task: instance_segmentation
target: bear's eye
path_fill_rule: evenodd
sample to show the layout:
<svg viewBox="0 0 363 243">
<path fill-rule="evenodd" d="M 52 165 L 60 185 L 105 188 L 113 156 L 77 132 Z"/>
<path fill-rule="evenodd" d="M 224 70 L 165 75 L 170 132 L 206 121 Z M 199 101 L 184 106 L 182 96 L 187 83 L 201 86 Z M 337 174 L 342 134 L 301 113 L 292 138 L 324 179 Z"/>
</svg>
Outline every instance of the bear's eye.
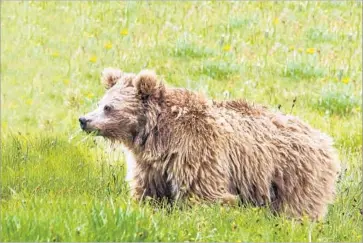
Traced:
<svg viewBox="0 0 363 243">
<path fill-rule="evenodd" d="M 105 105 L 104 108 L 105 113 L 106 112 L 110 112 L 112 109 L 113 108 L 109 105 Z"/>
</svg>

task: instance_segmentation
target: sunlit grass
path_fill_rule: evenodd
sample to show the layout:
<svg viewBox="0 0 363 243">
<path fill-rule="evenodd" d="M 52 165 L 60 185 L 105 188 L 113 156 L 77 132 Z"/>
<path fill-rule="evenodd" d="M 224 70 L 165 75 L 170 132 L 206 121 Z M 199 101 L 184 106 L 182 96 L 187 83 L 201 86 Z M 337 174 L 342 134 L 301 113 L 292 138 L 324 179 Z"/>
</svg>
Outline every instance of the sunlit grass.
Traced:
<svg viewBox="0 0 363 243">
<path fill-rule="evenodd" d="M 1 147 L 1 241 L 269 241 L 362 241 L 362 212 L 362 115 L 362 54 L 361 37 L 362 3 L 357 1 L 335 2 L 154 2 L 76 2 L 25 1 L 21 2 L 3 2 L 1 10 Z M 342 163 L 343 172 L 338 185 L 337 197 L 323 222 L 296 221 L 274 216 L 268 210 L 251 207 L 230 208 L 217 205 L 199 205 L 193 208 L 173 209 L 139 204 L 130 200 L 127 186 L 124 181 L 125 167 L 120 147 L 113 148 L 101 138 L 95 138 L 79 131 L 78 117 L 94 108 L 97 101 L 105 92 L 98 79 L 102 68 L 114 66 L 129 72 L 137 72 L 144 68 L 155 69 L 170 86 L 186 87 L 216 99 L 243 98 L 298 116 L 334 138 Z"/>
<path fill-rule="evenodd" d="M 334 82 L 327 85 L 322 88 L 320 96 L 318 101 L 315 105 L 316 109 L 324 111 L 328 114 L 347 115 L 354 113 L 361 113 L 361 98 L 358 93 L 354 91 L 354 87 L 352 85 L 348 85 L 343 83 L 338 83 Z"/>
</svg>

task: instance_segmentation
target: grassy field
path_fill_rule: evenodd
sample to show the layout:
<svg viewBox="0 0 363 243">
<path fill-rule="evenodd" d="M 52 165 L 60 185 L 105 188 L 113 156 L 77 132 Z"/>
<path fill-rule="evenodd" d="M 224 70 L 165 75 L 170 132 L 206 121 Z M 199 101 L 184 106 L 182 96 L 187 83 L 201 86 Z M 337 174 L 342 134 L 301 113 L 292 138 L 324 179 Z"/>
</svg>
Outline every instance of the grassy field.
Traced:
<svg viewBox="0 0 363 243">
<path fill-rule="evenodd" d="M 0 241 L 268 241 L 341 241 L 362 242 L 362 46 L 362 2 L 353 1 L 339 2 L 135 2 L 9 2 L 1 2 L 1 236 Z M 155 69 L 170 86 L 185 87 L 205 94 L 213 99 L 244 98 L 298 116 L 333 137 L 340 155 L 343 171 L 338 187 L 338 194 L 325 220 L 320 222 L 299 221 L 273 216 L 267 209 L 248 206 L 237 208 L 222 207 L 218 205 L 202 205 L 184 209 L 156 208 L 131 202 L 124 180 L 125 170 L 122 153 L 101 138 L 88 137 L 79 130 L 78 117 L 94 108 L 97 101 L 105 92 L 99 81 L 100 72 L 107 66 L 114 66 L 130 72 L 137 72 L 144 68 Z M 292 108 L 294 98 L 297 104 Z"/>
</svg>

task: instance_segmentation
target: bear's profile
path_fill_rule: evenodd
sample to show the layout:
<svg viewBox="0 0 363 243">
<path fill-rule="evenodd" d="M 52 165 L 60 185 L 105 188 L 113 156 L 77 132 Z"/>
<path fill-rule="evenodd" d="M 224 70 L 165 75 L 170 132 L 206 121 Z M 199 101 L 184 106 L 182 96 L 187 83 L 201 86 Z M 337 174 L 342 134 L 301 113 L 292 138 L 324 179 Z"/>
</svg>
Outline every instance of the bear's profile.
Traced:
<svg viewBox="0 0 363 243">
<path fill-rule="evenodd" d="M 122 142 L 128 150 L 127 161 L 129 169 L 128 176 L 133 197 L 140 200 L 148 196 L 155 199 L 165 198 L 171 201 L 183 200 L 193 198 L 199 200 L 234 204 L 239 201 L 251 203 L 258 206 L 269 205 L 274 212 L 285 212 L 291 216 L 307 215 L 314 219 L 323 217 L 335 194 L 335 184 L 340 168 L 336 152 L 332 145 L 332 140 L 326 135 L 312 128 L 295 117 L 273 112 L 262 106 L 251 105 L 244 101 L 212 101 L 199 94 L 184 89 L 166 87 L 152 71 L 143 70 L 139 74 L 125 73 L 117 69 L 107 68 L 102 75 L 102 81 L 108 90 L 96 110 L 79 119 L 83 130 L 92 131 L 111 140 Z"/>
</svg>

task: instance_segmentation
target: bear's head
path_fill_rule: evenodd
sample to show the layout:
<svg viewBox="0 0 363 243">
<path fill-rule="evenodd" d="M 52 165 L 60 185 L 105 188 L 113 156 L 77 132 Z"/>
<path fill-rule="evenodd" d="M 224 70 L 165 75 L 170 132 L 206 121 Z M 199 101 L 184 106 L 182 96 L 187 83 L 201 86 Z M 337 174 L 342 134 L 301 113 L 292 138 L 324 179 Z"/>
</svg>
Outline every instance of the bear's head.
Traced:
<svg viewBox="0 0 363 243">
<path fill-rule="evenodd" d="M 147 113 L 151 110 L 156 110 L 165 90 L 164 86 L 158 79 L 156 75 L 153 71 L 143 70 L 139 74 L 125 73 L 117 69 L 108 68 L 103 71 L 101 78 L 102 82 L 106 88 L 106 93 L 103 98 L 99 101 L 98 106 L 95 110 L 79 118 L 80 125 L 83 130 L 87 132 L 93 132 L 98 135 L 108 138 L 112 140 L 117 140 L 127 144 L 135 142 L 148 125 Z"/>
</svg>

